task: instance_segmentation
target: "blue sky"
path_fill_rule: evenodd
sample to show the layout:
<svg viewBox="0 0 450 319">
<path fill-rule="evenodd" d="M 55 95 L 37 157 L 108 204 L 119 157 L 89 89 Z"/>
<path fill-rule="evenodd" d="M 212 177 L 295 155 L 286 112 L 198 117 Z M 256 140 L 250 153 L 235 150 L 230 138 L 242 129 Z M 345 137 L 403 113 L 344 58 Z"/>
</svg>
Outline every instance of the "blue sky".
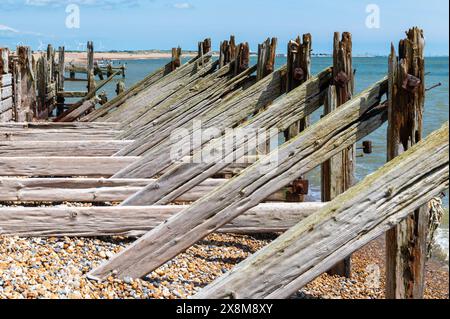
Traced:
<svg viewBox="0 0 450 319">
<path fill-rule="evenodd" d="M 238 41 L 248 41 L 252 50 L 256 50 L 257 44 L 270 36 L 276 36 L 279 40 L 278 52 L 284 52 L 288 41 L 299 34 L 310 32 L 313 36 L 313 47 L 315 53 L 331 51 L 333 31 L 351 31 L 354 39 L 354 51 L 357 55 L 365 53 L 383 55 L 388 54 L 390 41 L 397 43 L 399 39 L 404 37 L 404 30 L 416 25 L 424 29 L 427 43 L 427 55 L 448 55 L 449 49 L 449 4 L 448 0 L 372 0 L 368 1 L 360 0 L 238 0 L 221 1 L 216 0 L 35 0 L 0 0 L 0 45 L 14 47 L 19 43 L 30 45 L 35 49 L 41 48 L 48 43 L 65 46 L 70 50 L 80 49 L 87 40 L 93 40 L 97 50 L 167 49 L 179 45 L 184 49 L 195 49 L 198 41 L 206 37 L 212 37 L 213 47 L 217 49 L 220 41 L 234 34 Z M 77 4 L 80 9 L 80 28 L 67 28 L 65 24 L 67 15 L 66 8 L 69 3 Z M 380 28 L 367 28 L 366 19 L 368 15 L 365 8 L 370 4 L 376 4 L 380 10 Z"/>
</svg>

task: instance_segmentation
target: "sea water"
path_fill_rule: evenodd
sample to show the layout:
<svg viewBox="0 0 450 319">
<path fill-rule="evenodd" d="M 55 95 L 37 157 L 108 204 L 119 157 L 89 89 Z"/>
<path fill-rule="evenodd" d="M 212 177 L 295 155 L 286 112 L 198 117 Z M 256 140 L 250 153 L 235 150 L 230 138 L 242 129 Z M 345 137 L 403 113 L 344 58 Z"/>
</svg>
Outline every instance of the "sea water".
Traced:
<svg viewBox="0 0 450 319">
<path fill-rule="evenodd" d="M 424 116 L 424 137 L 440 127 L 445 122 L 449 120 L 449 57 L 433 57 L 426 59 L 426 69 L 429 73 L 426 77 L 426 87 L 442 82 L 442 86 L 427 91 Z M 360 92 L 384 77 L 387 73 L 388 57 L 355 57 L 353 61 L 356 70 L 355 81 L 356 93 Z M 373 153 L 357 159 L 356 177 L 359 181 L 369 174 L 374 172 L 386 162 L 386 135 L 387 123 L 365 139 L 373 141 Z M 153 71 L 168 63 L 170 59 L 153 59 L 145 60 L 114 61 L 115 65 L 125 64 L 127 68 L 124 80 L 127 88 Z M 442 248 L 444 259 L 448 260 L 449 226 L 449 210 L 448 191 L 443 201 L 446 214 L 443 222 L 437 234 L 437 241 Z M 307 175 L 310 182 L 310 200 L 316 201 L 320 200 L 320 170 L 316 169 Z M 312 73 L 316 74 L 326 67 L 332 65 L 332 59 L 328 57 L 312 57 Z M 80 82 L 66 82 L 66 90 L 85 90 L 86 83 Z M 104 88 L 110 99 L 115 95 L 115 86 L 120 77 Z M 320 109 L 312 115 L 312 122 L 319 120 L 323 110 Z M 275 63 L 277 68 L 286 63 L 286 59 L 278 56 Z M 250 61 L 252 65 L 256 63 L 256 58 L 252 57 Z"/>
</svg>

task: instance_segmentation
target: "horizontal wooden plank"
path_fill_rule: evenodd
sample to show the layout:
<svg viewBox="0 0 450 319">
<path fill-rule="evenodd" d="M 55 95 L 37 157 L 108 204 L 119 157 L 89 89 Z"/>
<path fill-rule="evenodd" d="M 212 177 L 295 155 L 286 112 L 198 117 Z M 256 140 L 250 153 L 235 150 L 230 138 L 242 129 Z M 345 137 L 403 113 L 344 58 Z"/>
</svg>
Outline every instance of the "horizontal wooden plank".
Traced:
<svg viewBox="0 0 450 319">
<path fill-rule="evenodd" d="M 3 100 L 7 99 L 8 98 L 12 97 L 13 92 L 11 84 L 10 86 L 8 86 L 0 88 L 0 99 Z"/>
<path fill-rule="evenodd" d="M 135 157 L 0 157 L 0 174 L 3 176 L 86 176 L 109 177 L 119 170 L 138 159 Z"/>
<path fill-rule="evenodd" d="M 0 141 L 15 141 L 58 140 L 62 141 L 85 140 L 115 140 L 120 131 L 112 130 L 95 129 L 85 130 L 80 130 L 76 128 L 71 129 L 0 129 Z"/>
<path fill-rule="evenodd" d="M 10 97 L 8 98 L 0 101 L 0 113 L 6 112 L 7 111 L 13 108 L 13 102 L 12 97 Z"/>
<path fill-rule="evenodd" d="M 64 156 L 70 157 L 83 156 L 111 156 L 124 147 L 130 144 L 133 141 L 119 140 L 98 140 L 76 141 L 60 141 L 56 140 L 54 141 L 0 141 L 0 157 L 25 157 Z"/>
<path fill-rule="evenodd" d="M 0 113 L 0 122 L 7 122 L 12 120 L 13 118 L 13 111 L 14 110 L 10 109 L 4 112 Z M 1 132 L 0 134 L 0 141 L 1 139 Z"/>
<path fill-rule="evenodd" d="M 32 202 L 40 201 L 47 202 L 119 202 L 124 200 L 154 181 L 153 179 L 107 179 L 85 178 L 10 178 L 4 177 L 0 179 L 0 201 L 9 201 Z M 208 193 L 226 182 L 226 179 L 207 179 L 178 198 L 175 202 L 194 202 Z M 274 202 L 285 201 L 287 191 L 292 191 L 291 187 L 286 187 L 268 197 L 265 201 Z"/>
<path fill-rule="evenodd" d="M 2 208 L 0 215 L 0 235 L 27 236 L 55 236 L 59 237 L 66 236 L 82 237 L 101 236 L 139 236 L 152 229 L 183 209 L 189 206 L 173 205 L 172 206 L 110 207 L 72 207 Z M 282 232 L 314 213 L 324 206 L 324 203 L 272 203 L 268 204 L 261 204 L 221 228 L 218 232 L 241 233 L 259 233 Z"/>
<path fill-rule="evenodd" d="M 7 74 L 0 75 L 0 85 L 1 87 L 6 86 L 12 85 L 12 74 L 9 73 Z"/>
<path fill-rule="evenodd" d="M 68 98 L 81 98 L 86 96 L 88 92 L 82 91 L 62 91 L 57 93 L 58 96 Z"/>
<path fill-rule="evenodd" d="M 45 122 L 15 122 L 11 123 L 0 123 L 0 130 L 15 129 L 39 129 L 43 130 L 54 129 L 75 129 L 78 131 L 103 130 L 109 130 L 107 129 L 115 130 L 119 130 L 120 126 L 120 123 L 110 122 L 73 122 L 67 123 Z"/>
</svg>

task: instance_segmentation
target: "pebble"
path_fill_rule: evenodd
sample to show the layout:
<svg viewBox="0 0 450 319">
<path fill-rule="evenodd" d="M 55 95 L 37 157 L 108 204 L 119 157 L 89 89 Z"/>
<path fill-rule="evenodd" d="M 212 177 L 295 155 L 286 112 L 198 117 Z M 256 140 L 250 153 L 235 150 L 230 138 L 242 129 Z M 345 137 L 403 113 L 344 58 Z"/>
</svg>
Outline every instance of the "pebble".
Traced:
<svg viewBox="0 0 450 319">
<path fill-rule="evenodd" d="M 251 236 L 222 234 L 212 234 L 151 273 L 143 280 L 126 277 L 122 280 L 117 279 L 115 272 L 104 282 L 89 281 L 86 277 L 87 273 L 128 246 L 134 240 L 120 237 L 86 238 L 36 238 L 0 237 L 0 298 L 92 299 L 137 299 L 144 298 L 163 299 L 178 299 L 190 297 L 220 276 L 229 271 L 238 263 L 268 244 L 276 237 L 272 235 Z M 384 271 L 383 267 L 384 254 L 383 250 L 384 244 L 374 242 L 352 256 L 353 277 L 349 279 L 324 274 L 303 288 L 292 298 L 311 299 L 372 299 L 384 297 Z M 425 294 L 427 298 L 448 298 L 448 269 L 435 267 L 432 263 L 427 269 L 427 285 Z M 370 274 L 367 265 L 380 265 L 381 273 L 379 287 L 374 287 L 367 284 L 367 279 Z"/>
</svg>

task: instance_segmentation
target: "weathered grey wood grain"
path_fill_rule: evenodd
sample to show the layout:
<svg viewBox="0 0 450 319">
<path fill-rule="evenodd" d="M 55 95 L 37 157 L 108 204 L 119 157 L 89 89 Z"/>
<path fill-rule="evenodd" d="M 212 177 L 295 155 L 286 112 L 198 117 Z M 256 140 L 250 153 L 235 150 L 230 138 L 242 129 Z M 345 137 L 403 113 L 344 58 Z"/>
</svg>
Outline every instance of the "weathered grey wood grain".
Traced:
<svg viewBox="0 0 450 319">
<path fill-rule="evenodd" d="M 0 235 L 7 236 L 21 236 L 25 237 L 42 236 L 70 237 L 115 236 L 140 236 L 149 231 L 188 206 L 175 205 L 171 206 L 120 207 L 47 207 L 27 208 L 23 207 L 11 208 L 2 208 L 0 216 Z M 326 204 L 320 203 L 306 203 L 296 204 L 278 203 L 276 204 L 261 204 L 249 211 L 218 230 L 219 232 L 238 233 L 257 233 L 282 232 L 314 213 Z"/>
<path fill-rule="evenodd" d="M 111 156 L 126 146 L 132 143 L 132 141 L 122 140 L 95 140 L 73 141 L 67 141 L 51 140 L 49 141 L 0 141 L 0 157 L 35 157 L 58 156 L 70 157 L 89 156 Z"/>
<path fill-rule="evenodd" d="M 137 160 L 137 157 L 0 157 L 0 175 L 3 176 L 88 176 L 109 177 L 124 167 Z"/>
<path fill-rule="evenodd" d="M 194 153 L 192 157 L 201 159 L 204 152 L 209 153 L 205 150 L 222 149 L 223 145 L 233 145 L 233 149 L 223 150 L 222 156 L 197 163 L 171 165 L 171 168 L 156 181 L 125 201 L 122 205 L 136 205 L 167 204 L 207 178 L 216 174 L 234 160 L 240 158 L 239 154 L 244 154 L 248 145 L 256 145 L 258 138 L 258 129 L 276 129 L 280 132 L 284 131 L 294 123 L 314 112 L 322 103 L 322 96 L 331 81 L 331 68 L 327 68 L 304 84 L 278 100 L 266 110 L 258 114 L 253 118 L 239 127 L 248 133 L 244 136 L 225 135 L 211 141 Z"/>
<path fill-rule="evenodd" d="M 248 168 L 244 172 L 194 203 L 188 209 L 184 210 L 142 237 L 108 262 L 90 272 L 91 278 L 104 279 L 114 270 L 119 277 L 129 276 L 137 278 L 147 274 L 189 247 L 202 238 L 259 203 L 270 194 L 293 181 L 360 139 L 366 136 L 382 125 L 387 118 L 386 107 L 377 107 L 382 97 L 386 92 L 387 80 L 384 79 L 308 128 L 291 141 L 285 144 Z"/>
<path fill-rule="evenodd" d="M 178 145 L 191 145 L 191 142 L 201 129 L 212 127 L 216 129 L 214 134 L 206 136 L 202 139 L 203 144 L 216 137 L 222 135 L 226 128 L 230 128 L 239 123 L 251 115 L 272 102 L 281 95 L 282 80 L 286 70 L 285 66 L 248 88 L 234 92 L 212 110 L 196 118 L 202 123 L 202 128 L 192 128 L 191 124 L 183 126 L 190 132 L 179 141 L 175 141 L 170 139 L 166 139 L 150 149 L 143 149 L 140 151 L 145 153 L 141 160 L 131 165 L 115 175 L 116 178 L 138 178 L 151 177 L 165 169 L 173 163 L 171 157 L 170 150 Z M 183 147 L 180 156 L 184 156 L 189 154 L 190 147 Z"/>
<path fill-rule="evenodd" d="M 107 114 L 98 120 L 103 121 L 125 121 L 133 115 L 143 111 L 149 103 L 156 99 L 163 99 L 174 93 L 178 89 L 188 84 L 199 77 L 205 71 L 210 71 L 213 64 L 210 59 L 210 54 L 204 57 L 208 60 L 200 66 L 196 63 L 187 64 L 164 77 L 150 86 L 141 91 L 136 95 L 125 100 L 123 104 L 119 106 L 116 110 Z"/>
<path fill-rule="evenodd" d="M 29 202 L 87 202 L 91 203 L 114 202 L 121 202 L 155 180 L 145 179 L 77 178 L 22 178 L 0 177 L 0 201 Z M 227 181 L 226 179 L 217 179 L 208 179 L 196 186 L 174 201 L 180 203 L 193 202 L 207 194 Z M 270 195 L 266 200 L 268 202 L 279 202 L 284 201 L 286 191 L 292 191 L 290 187 L 286 187 Z"/>
<path fill-rule="evenodd" d="M 0 129 L 0 141 L 31 141 L 36 140 L 40 141 L 49 140 L 58 140 L 62 141 L 67 140 L 115 140 L 120 131 L 115 130 L 93 129 L 85 131 L 76 128 L 71 129 Z"/>
<path fill-rule="evenodd" d="M 406 218 L 410 213 L 449 187 L 449 139 L 447 123 L 442 129 L 430 135 L 427 139 L 367 177 L 357 185 L 338 197 L 318 212 L 308 217 L 226 274 L 198 293 L 195 298 L 287 298 L 346 256 L 357 250 Z"/>
<path fill-rule="evenodd" d="M 37 130 L 40 129 L 44 130 L 53 129 L 76 129 L 77 132 L 81 132 L 93 130 L 110 130 L 114 131 L 119 130 L 120 123 L 108 122 L 93 122 L 89 123 L 79 122 L 64 123 L 44 122 L 13 122 L 9 123 L 0 123 L 0 131 L 9 130 L 14 130 L 33 129 Z"/>
</svg>

